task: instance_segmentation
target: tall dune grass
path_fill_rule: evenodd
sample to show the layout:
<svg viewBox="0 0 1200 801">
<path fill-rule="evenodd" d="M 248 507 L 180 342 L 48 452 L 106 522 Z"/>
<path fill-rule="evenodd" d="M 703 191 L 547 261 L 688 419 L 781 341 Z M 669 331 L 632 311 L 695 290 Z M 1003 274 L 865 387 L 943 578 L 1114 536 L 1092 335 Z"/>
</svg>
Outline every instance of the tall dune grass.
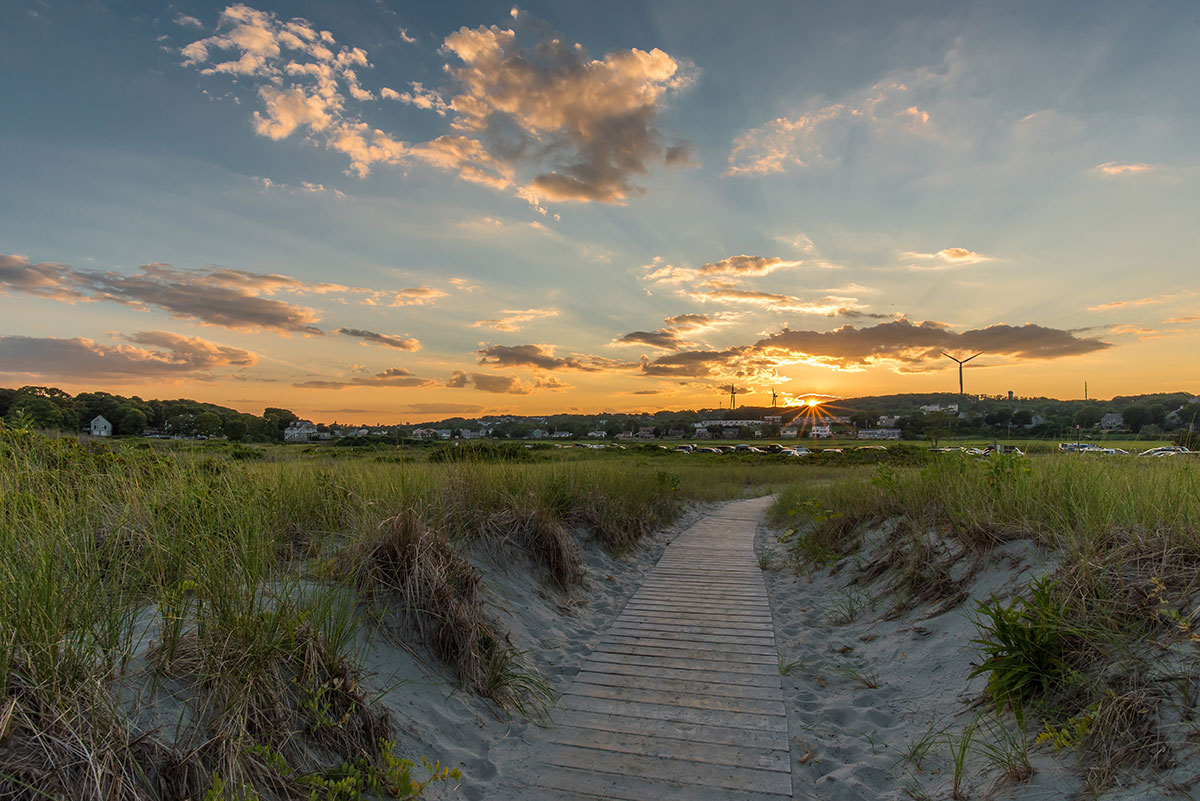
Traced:
<svg viewBox="0 0 1200 801">
<path fill-rule="evenodd" d="M 891 575 L 899 612 L 931 600 L 953 605 L 965 599 L 964 584 L 974 570 L 951 570 L 957 561 L 983 561 L 992 547 L 1008 540 L 1031 539 L 1048 548 L 1057 567 L 1014 599 L 976 599 L 977 645 L 981 658 L 976 673 L 988 676 L 988 690 L 998 708 L 1011 708 L 1019 723 L 1041 719 L 1045 727 L 1039 738 L 1081 749 L 1091 790 L 1098 793 L 1124 769 L 1162 767 L 1173 759 L 1167 720 L 1194 718 L 1200 687 L 1200 464 L 1186 457 L 1105 459 L 1071 457 L 973 459 L 949 456 L 919 469 L 882 467 L 846 473 L 843 481 L 793 486 L 782 492 L 772 510 L 776 522 L 795 526 L 790 540 L 797 563 L 826 563 L 860 549 L 866 529 L 883 523 L 884 541 L 875 540 L 872 559 L 862 566 L 859 580 Z"/>
<path fill-rule="evenodd" d="M 678 515 L 683 501 L 760 493 L 797 475 L 794 464 L 642 457 L 413 463 L 402 457 L 301 455 L 279 449 L 263 460 L 251 449 L 124 447 L 0 428 L 0 796 L 18 798 L 67 797 L 116 799 L 285 798 L 301 796 L 351 775 L 374 777 L 360 788 L 399 786 L 380 777 L 396 773 L 387 715 L 369 703 L 359 650 L 376 624 L 392 618 L 402 624 L 394 632 L 443 657 L 462 684 L 522 709 L 521 687 L 538 689 L 537 681 L 505 661 L 502 622 L 485 620 L 478 599 L 478 576 L 461 555 L 474 546 L 533 563 L 549 584 L 567 592 L 582 580 L 577 531 L 585 545 L 621 552 Z M 178 709 L 176 722 L 166 729 L 143 714 L 151 703 Z"/>
</svg>

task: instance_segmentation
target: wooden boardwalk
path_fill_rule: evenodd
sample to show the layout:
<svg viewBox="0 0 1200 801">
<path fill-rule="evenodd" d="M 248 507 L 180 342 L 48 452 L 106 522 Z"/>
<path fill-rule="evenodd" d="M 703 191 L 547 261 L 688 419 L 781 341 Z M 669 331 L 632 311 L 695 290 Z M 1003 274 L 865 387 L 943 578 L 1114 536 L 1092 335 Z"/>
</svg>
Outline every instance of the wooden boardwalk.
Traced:
<svg viewBox="0 0 1200 801">
<path fill-rule="evenodd" d="M 652 801 L 765 801 L 792 798 L 789 739 L 771 616 L 764 582 L 753 551 L 755 528 L 768 502 L 767 498 L 726 504 L 677 537 L 597 646 L 565 692 L 532 767 L 530 799 Z"/>
</svg>

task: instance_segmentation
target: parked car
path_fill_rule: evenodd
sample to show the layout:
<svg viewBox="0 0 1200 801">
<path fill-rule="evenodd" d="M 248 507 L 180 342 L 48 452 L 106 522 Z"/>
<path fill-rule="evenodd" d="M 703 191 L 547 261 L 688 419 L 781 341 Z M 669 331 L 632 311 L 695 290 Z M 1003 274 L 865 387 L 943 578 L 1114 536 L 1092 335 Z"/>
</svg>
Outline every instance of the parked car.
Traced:
<svg viewBox="0 0 1200 801">
<path fill-rule="evenodd" d="M 1154 457 L 1173 456 L 1179 454 L 1187 454 L 1191 452 L 1185 447 L 1179 446 L 1162 446 L 1160 447 L 1152 448 L 1145 451 L 1140 454 L 1142 456 L 1150 456 Z"/>
</svg>

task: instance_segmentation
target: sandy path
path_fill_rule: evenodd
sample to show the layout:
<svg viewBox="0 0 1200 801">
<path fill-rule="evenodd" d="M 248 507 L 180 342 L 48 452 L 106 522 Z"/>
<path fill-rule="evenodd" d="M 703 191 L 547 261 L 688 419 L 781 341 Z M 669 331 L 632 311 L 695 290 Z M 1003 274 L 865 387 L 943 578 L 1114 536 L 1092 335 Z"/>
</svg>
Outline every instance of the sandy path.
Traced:
<svg viewBox="0 0 1200 801">
<path fill-rule="evenodd" d="M 531 785 L 520 793 L 526 799 L 574 799 L 767 801 L 792 797 L 787 719 L 783 702 L 773 626 L 765 585 L 753 551 L 755 529 L 770 499 L 728 503 L 701 519 L 674 541 L 587 658 L 564 693 L 548 727 L 531 744 L 525 775 Z"/>
</svg>

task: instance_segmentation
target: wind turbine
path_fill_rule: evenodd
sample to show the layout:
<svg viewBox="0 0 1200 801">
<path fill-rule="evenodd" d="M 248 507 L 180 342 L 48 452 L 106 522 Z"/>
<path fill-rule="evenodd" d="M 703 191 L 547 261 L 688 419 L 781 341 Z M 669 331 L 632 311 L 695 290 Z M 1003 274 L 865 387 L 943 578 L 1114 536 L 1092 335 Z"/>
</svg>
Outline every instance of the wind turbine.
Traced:
<svg viewBox="0 0 1200 801">
<path fill-rule="evenodd" d="M 980 352 L 966 359 L 959 359 L 945 352 L 941 352 L 942 355 L 958 363 L 959 367 L 960 395 L 961 397 L 964 393 L 963 388 L 963 365 L 980 355 L 984 352 Z"/>
<path fill-rule="evenodd" d="M 736 401 L 735 397 L 737 393 L 736 385 L 731 383 L 729 387 L 730 405 L 731 410 L 736 407 Z"/>
<path fill-rule="evenodd" d="M 776 390 L 772 387 L 772 408 L 776 407 L 777 403 L 777 395 Z"/>
</svg>

